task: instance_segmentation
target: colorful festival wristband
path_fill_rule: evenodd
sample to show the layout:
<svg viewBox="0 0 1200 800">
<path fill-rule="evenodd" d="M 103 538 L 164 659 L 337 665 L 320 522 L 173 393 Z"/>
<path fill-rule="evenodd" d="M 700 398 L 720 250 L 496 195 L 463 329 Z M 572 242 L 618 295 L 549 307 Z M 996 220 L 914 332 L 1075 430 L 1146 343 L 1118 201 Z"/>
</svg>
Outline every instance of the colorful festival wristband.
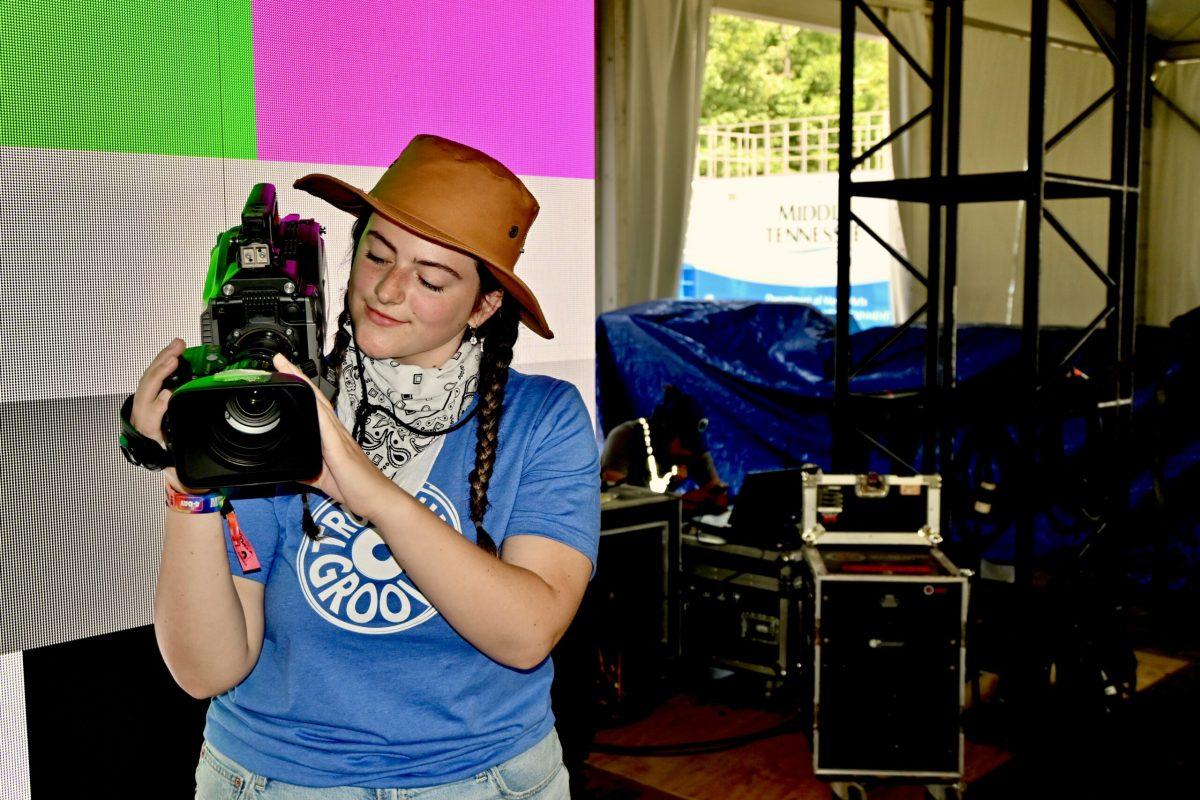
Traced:
<svg viewBox="0 0 1200 800">
<path fill-rule="evenodd" d="M 222 509 L 225 499 L 224 495 L 218 492 L 207 493 L 202 495 L 196 495 L 177 492 L 168 485 L 164 487 L 167 507 L 183 512 L 197 514 L 218 512 Z"/>
</svg>

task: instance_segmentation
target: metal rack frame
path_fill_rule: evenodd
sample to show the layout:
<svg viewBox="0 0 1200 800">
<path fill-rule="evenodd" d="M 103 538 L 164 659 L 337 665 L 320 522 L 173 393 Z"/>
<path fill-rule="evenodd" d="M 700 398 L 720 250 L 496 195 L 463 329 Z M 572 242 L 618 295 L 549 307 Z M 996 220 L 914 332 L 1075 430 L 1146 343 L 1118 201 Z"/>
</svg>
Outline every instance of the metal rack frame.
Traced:
<svg viewBox="0 0 1200 800">
<path fill-rule="evenodd" d="M 1095 378 L 1103 381 L 1100 411 L 1111 418 L 1112 452 L 1118 455 L 1127 440 L 1132 416 L 1132 372 L 1141 155 L 1141 124 L 1146 81 L 1146 0 L 1115 3 L 1116 31 L 1111 37 L 1076 0 L 1063 0 L 1083 23 L 1113 67 L 1114 84 L 1061 129 L 1047 137 L 1045 107 L 1049 0 L 1031 0 L 1027 169 L 985 174 L 960 174 L 959 162 L 962 83 L 963 0 L 933 0 L 932 69 L 924 69 L 864 0 L 842 0 L 840 104 L 842 130 L 850 129 L 854 95 L 855 37 L 860 12 L 930 88 L 933 101 L 870 150 L 855 156 L 850 136 L 839 139 L 838 287 L 835 343 L 834 472 L 856 472 L 865 468 L 865 443 L 916 472 L 949 474 L 956 389 L 958 208 L 965 203 L 1024 201 L 1026 209 L 1024 224 L 1024 277 L 1021 316 L 1020 381 L 1009 396 L 1022 410 L 1018 424 L 1027 475 L 1032 474 L 1039 426 L 1048 413 L 1040 392 L 1049 378 L 1069 368 L 1086 341 L 1097 335 L 1111 370 Z M 915 403 L 921 416 L 922 459 L 912 466 L 866 432 L 862 421 L 876 399 L 853 391 L 852 380 L 924 316 L 924 381 Z M 881 245 L 927 290 L 927 301 L 859 362 L 853 364 L 850 344 L 851 236 L 855 224 Z M 1065 353 L 1047 353 L 1042 345 L 1039 299 L 1042 258 L 1043 219 L 1105 286 L 1106 305 Z M 923 203 L 929 207 L 928 264 L 924 274 L 853 212 L 852 201 L 860 197 Z M 1112 101 L 1111 168 L 1107 180 L 1046 171 L 1045 155 L 1108 101 Z M 852 171 L 878 148 L 888 144 L 926 118 L 931 122 L 930 177 L 855 182 Z M 1108 200 L 1107 265 L 1101 268 L 1044 203 L 1049 199 L 1099 198 Z M 1030 612 L 1034 533 L 1032 511 L 1018 515 L 1015 564 L 1018 604 Z M 1110 489 L 1114 512 L 1123 476 L 1113 474 Z"/>
<path fill-rule="evenodd" d="M 1135 270 L 1141 154 L 1141 109 L 1145 82 L 1145 1 L 1117 4 L 1117 37 L 1111 42 L 1075 0 L 1064 0 L 1085 24 L 1114 68 L 1115 84 L 1047 139 L 1045 128 L 1045 90 L 1049 0 L 1032 1 L 1027 169 L 1014 172 L 960 175 L 959 168 L 962 59 L 962 0 L 934 0 L 932 71 L 927 73 L 864 0 L 843 0 L 841 22 L 841 125 L 851 125 L 853 105 L 854 37 L 857 31 L 857 12 L 862 12 L 931 89 L 932 102 L 869 150 L 854 156 L 850 138 L 839 139 L 838 295 L 833 396 L 841 409 L 853 408 L 852 378 L 897 341 L 920 317 L 925 316 L 925 402 L 938 408 L 955 385 L 956 326 L 954 298 L 958 287 L 958 213 L 960 204 L 1025 200 L 1025 276 L 1022 318 L 1021 358 L 1028 391 L 1035 393 L 1046 376 L 1046 360 L 1040 342 L 1038 292 L 1042 255 L 1042 218 L 1049 224 L 1106 288 L 1106 303 L 1071 349 L 1054 360 L 1054 369 L 1066 368 L 1087 340 L 1102 330 L 1115 365 L 1124 365 L 1133 351 Z M 850 359 L 850 281 L 852 224 L 862 228 L 925 287 L 929 297 L 888 339 L 855 364 Z M 853 212 L 851 200 L 860 197 L 915 201 L 929 206 L 929 264 L 924 274 Z M 1107 102 L 1115 103 L 1112 115 L 1112 159 L 1110 179 L 1045 172 L 1045 155 Z M 930 177 L 874 181 L 853 181 L 853 169 L 927 117 L 931 120 Z M 1045 205 L 1045 199 L 1100 198 L 1109 199 L 1108 265 L 1101 267 Z M 1112 386 L 1112 401 L 1128 408 L 1132 381 L 1127 371 Z M 945 452 L 931 439 L 921 470 L 934 472 L 942 467 Z M 835 438 L 835 445 L 846 445 L 845 427 Z"/>
<path fill-rule="evenodd" d="M 855 422 L 854 413 L 870 397 L 852 392 L 851 380 L 925 316 L 923 409 L 927 412 L 946 412 L 956 385 L 957 320 L 956 316 L 958 209 L 964 203 L 1022 201 L 1026 204 L 1021 356 L 1024 385 L 1018 389 L 1031 412 L 1036 409 L 1038 392 L 1048 375 L 1068 367 L 1088 339 L 1099 333 L 1115 370 L 1106 394 L 1113 411 L 1128 418 L 1133 380 L 1129 362 L 1134 337 L 1134 304 L 1141 149 L 1141 112 L 1145 82 L 1146 27 L 1144 1 L 1117 4 L 1117 33 L 1111 41 L 1075 0 L 1064 0 L 1083 21 L 1114 68 L 1114 85 L 1047 139 L 1045 127 L 1046 56 L 1048 41 L 1048 0 L 1032 0 L 1027 170 L 963 175 L 959 170 L 963 20 L 963 0 L 933 0 L 933 71 L 926 72 L 864 0 L 843 0 L 840 102 L 842 125 L 851 125 L 853 106 L 854 41 L 860 11 L 930 87 L 933 101 L 872 148 L 855 156 L 849 136 L 839 139 L 838 281 L 835 356 L 835 471 L 855 472 L 853 441 L 864 438 L 877 445 Z M 896 327 L 894 334 L 854 364 L 850 352 L 851 233 L 855 224 L 888 251 L 927 291 L 927 301 Z M 1106 287 L 1106 304 L 1068 351 L 1048 359 L 1041 346 L 1039 295 L 1043 219 Z M 924 274 L 852 211 L 852 200 L 859 197 L 923 203 L 929 206 L 928 267 Z M 1111 174 L 1107 180 L 1045 171 L 1045 155 L 1110 99 L 1113 105 Z M 853 169 L 926 117 L 931 120 L 930 177 L 876 181 L 853 181 Z M 1046 199 L 1100 198 L 1109 200 L 1108 267 L 1102 269 L 1045 205 Z M 945 425 L 937 425 L 938 413 L 926 427 L 921 472 L 943 472 L 949 460 Z"/>
</svg>

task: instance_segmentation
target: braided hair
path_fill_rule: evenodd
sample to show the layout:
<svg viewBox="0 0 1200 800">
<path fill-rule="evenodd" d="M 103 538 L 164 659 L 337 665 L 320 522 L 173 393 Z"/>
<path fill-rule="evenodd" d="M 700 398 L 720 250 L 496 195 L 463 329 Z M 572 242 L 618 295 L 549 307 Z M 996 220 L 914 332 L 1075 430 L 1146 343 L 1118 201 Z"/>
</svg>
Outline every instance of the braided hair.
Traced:
<svg viewBox="0 0 1200 800">
<path fill-rule="evenodd" d="M 499 430 L 513 349 L 518 336 L 520 305 L 505 291 L 500 308 L 476 330 L 483 343 L 477 393 L 477 430 L 475 466 L 469 475 L 470 489 L 470 516 L 476 528 L 478 546 L 494 556 L 498 554 L 495 542 L 482 523 L 489 505 L 487 493 L 499 444 Z M 335 388 L 331 401 L 336 407 L 342 364 L 351 340 L 349 300 L 349 288 L 347 288 L 344 305 L 337 321 L 337 332 L 332 350 L 324 359 L 324 373 Z M 476 267 L 480 280 L 480 296 L 503 288 L 482 261 L 476 258 Z M 370 216 L 364 215 L 355 220 L 352 230 L 352 259 L 356 255 Z M 307 524 L 311 518 L 306 515 L 305 533 L 312 539 L 319 538 L 317 526 Z"/>
</svg>

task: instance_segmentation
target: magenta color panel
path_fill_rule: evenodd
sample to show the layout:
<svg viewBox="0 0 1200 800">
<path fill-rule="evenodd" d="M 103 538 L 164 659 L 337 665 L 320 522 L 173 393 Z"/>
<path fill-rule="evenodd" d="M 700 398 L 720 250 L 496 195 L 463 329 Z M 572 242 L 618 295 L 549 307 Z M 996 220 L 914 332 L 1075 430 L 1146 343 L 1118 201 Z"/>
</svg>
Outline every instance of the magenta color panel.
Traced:
<svg viewBox="0 0 1200 800">
<path fill-rule="evenodd" d="M 252 0 L 258 154 L 261 159 L 386 167 L 416 133 L 434 133 L 483 149 L 522 175 L 594 178 L 594 0 L 419 0 L 355 2 L 323 0 L 287 4 Z"/>
</svg>

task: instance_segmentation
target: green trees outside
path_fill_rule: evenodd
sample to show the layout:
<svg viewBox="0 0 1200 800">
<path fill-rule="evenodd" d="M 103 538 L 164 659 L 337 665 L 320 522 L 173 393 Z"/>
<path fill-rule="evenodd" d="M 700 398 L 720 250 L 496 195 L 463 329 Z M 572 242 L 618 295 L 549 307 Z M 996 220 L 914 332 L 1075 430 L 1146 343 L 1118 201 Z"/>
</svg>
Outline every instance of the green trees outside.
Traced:
<svg viewBox="0 0 1200 800">
<path fill-rule="evenodd" d="M 837 114 L 840 65 L 840 37 L 836 34 L 714 12 L 710 20 L 708 50 L 705 67 L 701 117 L 701 124 L 720 124 L 754 120 Z M 855 111 L 885 110 L 887 106 L 887 42 L 861 39 L 856 42 Z"/>
</svg>

